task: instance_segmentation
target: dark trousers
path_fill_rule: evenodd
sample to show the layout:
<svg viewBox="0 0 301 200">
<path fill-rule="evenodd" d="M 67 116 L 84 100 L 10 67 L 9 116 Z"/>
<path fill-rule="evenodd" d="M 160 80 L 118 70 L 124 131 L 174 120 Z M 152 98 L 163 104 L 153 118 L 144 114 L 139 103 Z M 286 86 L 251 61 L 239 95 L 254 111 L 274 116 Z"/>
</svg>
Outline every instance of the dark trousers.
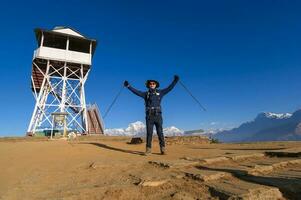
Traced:
<svg viewBox="0 0 301 200">
<path fill-rule="evenodd" d="M 151 148 L 152 144 L 153 128 L 155 125 L 159 141 L 160 148 L 165 147 L 165 143 L 164 139 L 163 130 L 162 126 L 163 122 L 161 113 L 156 113 L 158 114 L 154 114 L 148 115 L 146 117 L 146 126 L 147 132 L 146 143 L 147 141 L 146 146 L 147 148 Z"/>
</svg>

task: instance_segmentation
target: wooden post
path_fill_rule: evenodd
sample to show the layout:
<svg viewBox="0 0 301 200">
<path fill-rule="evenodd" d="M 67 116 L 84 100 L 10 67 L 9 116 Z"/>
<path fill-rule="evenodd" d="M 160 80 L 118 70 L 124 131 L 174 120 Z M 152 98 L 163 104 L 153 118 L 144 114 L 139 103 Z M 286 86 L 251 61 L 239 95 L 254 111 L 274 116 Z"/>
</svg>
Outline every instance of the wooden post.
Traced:
<svg viewBox="0 0 301 200">
<path fill-rule="evenodd" d="M 63 137 L 65 138 L 67 134 L 66 121 L 66 115 L 64 115 L 64 128 Z"/>
<path fill-rule="evenodd" d="M 69 50 L 69 37 L 67 37 L 66 50 Z"/>
<path fill-rule="evenodd" d="M 89 52 L 92 57 L 92 40 L 90 43 L 90 47 Z"/>
<path fill-rule="evenodd" d="M 43 46 L 44 39 L 44 35 L 42 31 L 41 41 L 40 46 Z"/>
<path fill-rule="evenodd" d="M 52 124 L 51 137 L 52 140 L 53 138 L 53 132 L 55 120 L 54 119 L 55 116 L 53 114 Z"/>
</svg>

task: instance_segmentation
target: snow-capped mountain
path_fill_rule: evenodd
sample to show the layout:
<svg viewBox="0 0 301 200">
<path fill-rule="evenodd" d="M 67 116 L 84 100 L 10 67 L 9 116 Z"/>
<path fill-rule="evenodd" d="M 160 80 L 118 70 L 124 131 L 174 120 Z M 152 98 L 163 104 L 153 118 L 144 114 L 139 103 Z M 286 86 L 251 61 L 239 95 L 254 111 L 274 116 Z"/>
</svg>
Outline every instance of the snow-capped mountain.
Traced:
<svg viewBox="0 0 301 200">
<path fill-rule="evenodd" d="M 122 128 L 106 129 L 105 132 L 106 135 L 115 136 L 124 136 L 137 137 L 141 137 L 146 136 L 146 127 L 144 123 L 140 121 L 136 121 L 138 122 L 130 123 L 127 128 Z M 163 131 L 165 136 L 180 136 L 184 134 L 184 131 L 181 130 L 174 126 L 172 126 L 170 127 L 164 128 Z M 154 135 L 156 132 L 155 127 L 154 129 Z"/>
<path fill-rule="evenodd" d="M 289 118 L 293 115 L 290 113 L 278 113 L 268 112 L 264 112 L 260 114 L 264 116 L 264 117 L 278 119 L 284 119 Z"/>
<path fill-rule="evenodd" d="M 301 140 L 301 110 L 298 110 L 291 114 L 289 113 L 279 114 L 270 112 L 266 112 L 258 114 L 256 118 L 252 121 L 244 123 L 237 128 L 231 130 L 225 131 L 221 131 L 213 136 L 221 141 L 228 142 L 256 141 L 284 140 Z"/>
<path fill-rule="evenodd" d="M 127 128 L 119 128 L 109 129 L 105 129 L 105 133 L 106 135 L 115 136 L 130 136 L 143 135 L 145 132 L 145 126 L 143 122 L 137 121 L 138 122 L 130 123 Z"/>
<path fill-rule="evenodd" d="M 181 130 L 174 126 L 170 126 L 172 127 L 168 127 L 163 130 L 165 136 L 182 136 L 184 133 L 185 132 Z"/>
</svg>

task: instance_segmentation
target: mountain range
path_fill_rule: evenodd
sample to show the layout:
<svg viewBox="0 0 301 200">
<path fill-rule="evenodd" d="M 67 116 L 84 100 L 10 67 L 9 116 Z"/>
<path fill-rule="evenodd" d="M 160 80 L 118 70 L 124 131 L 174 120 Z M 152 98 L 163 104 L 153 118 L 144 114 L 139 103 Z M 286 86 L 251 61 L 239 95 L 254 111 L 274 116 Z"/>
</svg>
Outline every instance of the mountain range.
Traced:
<svg viewBox="0 0 301 200">
<path fill-rule="evenodd" d="M 135 121 L 137 122 L 130 123 L 127 128 L 121 128 L 105 129 L 105 135 L 116 136 L 121 136 L 140 137 L 145 137 L 146 135 L 146 127 L 144 123 L 140 121 Z M 180 136 L 184 135 L 184 131 L 181 130 L 174 126 L 172 126 L 164 128 L 164 135 L 167 136 Z M 154 134 L 156 134 L 156 129 L 154 129 Z"/>
<path fill-rule="evenodd" d="M 256 118 L 252 121 L 247 122 L 242 124 L 238 127 L 230 130 L 227 130 L 216 133 L 213 137 L 223 142 L 238 142 L 261 141 L 278 141 L 282 140 L 286 141 L 291 140 L 301 140 L 301 109 L 292 113 L 288 113 L 280 114 L 269 112 L 265 112 L 258 114 Z"/>
<path fill-rule="evenodd" d="M 222 142 L 243 142 L 266 141 L 280 141 L 297 140 L 301 140 L 301 108 L 293 113 L 288 113 L 280 114 L 269 112 L 265 112 L 258 114 L 256 118 L 253 120 L 242 124 L 238 127 L 230 130 L 214 131 L 203 130 L 201 129 L 188 131 L 184 131 L 177 128 L 173 126 L 164 128 L 164 132 L 165 136 L 179 136 L 200 135 L 204 135 L 213 138 L 217 139 Z M 121 135 L 125 136 L 138 137 L 145 136 L 145 123 L 138 121 L 133 123 L 129 124 L 127 128 L 107 129 L 105 130 L 105 134 L 115 136 Z"/>
</svg>

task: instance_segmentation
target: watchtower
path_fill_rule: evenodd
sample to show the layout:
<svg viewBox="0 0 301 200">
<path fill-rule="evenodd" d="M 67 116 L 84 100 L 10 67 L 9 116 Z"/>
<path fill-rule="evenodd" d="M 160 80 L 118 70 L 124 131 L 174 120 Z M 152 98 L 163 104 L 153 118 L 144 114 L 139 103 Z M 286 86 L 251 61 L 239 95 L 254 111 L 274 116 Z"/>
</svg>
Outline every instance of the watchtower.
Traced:
<svg viewBox="0 0 301 200">
<path fill-rule="evenodd" d="M 44 132 L 52 128 L 52 113 L 61 112 L 67 113 L 66 122 L 68 131 L 72 131 L 78 133 L 85 134 L 89 134 L 89 122 L 87 114 L 87 109 L 85 97 L 85 84 L 91 67 L 93 55 L 97 44 L 96 40 L 87 38 L 80 33 L 71 28 L 65 27 L 55 27 L 53 30 L 35 29 L 35 34 L 38 46 L 33 55 L 31 81 L 31 88 L 36 102 L 27 132 L 28 135 L 33 135 Z"/>
</svg>

